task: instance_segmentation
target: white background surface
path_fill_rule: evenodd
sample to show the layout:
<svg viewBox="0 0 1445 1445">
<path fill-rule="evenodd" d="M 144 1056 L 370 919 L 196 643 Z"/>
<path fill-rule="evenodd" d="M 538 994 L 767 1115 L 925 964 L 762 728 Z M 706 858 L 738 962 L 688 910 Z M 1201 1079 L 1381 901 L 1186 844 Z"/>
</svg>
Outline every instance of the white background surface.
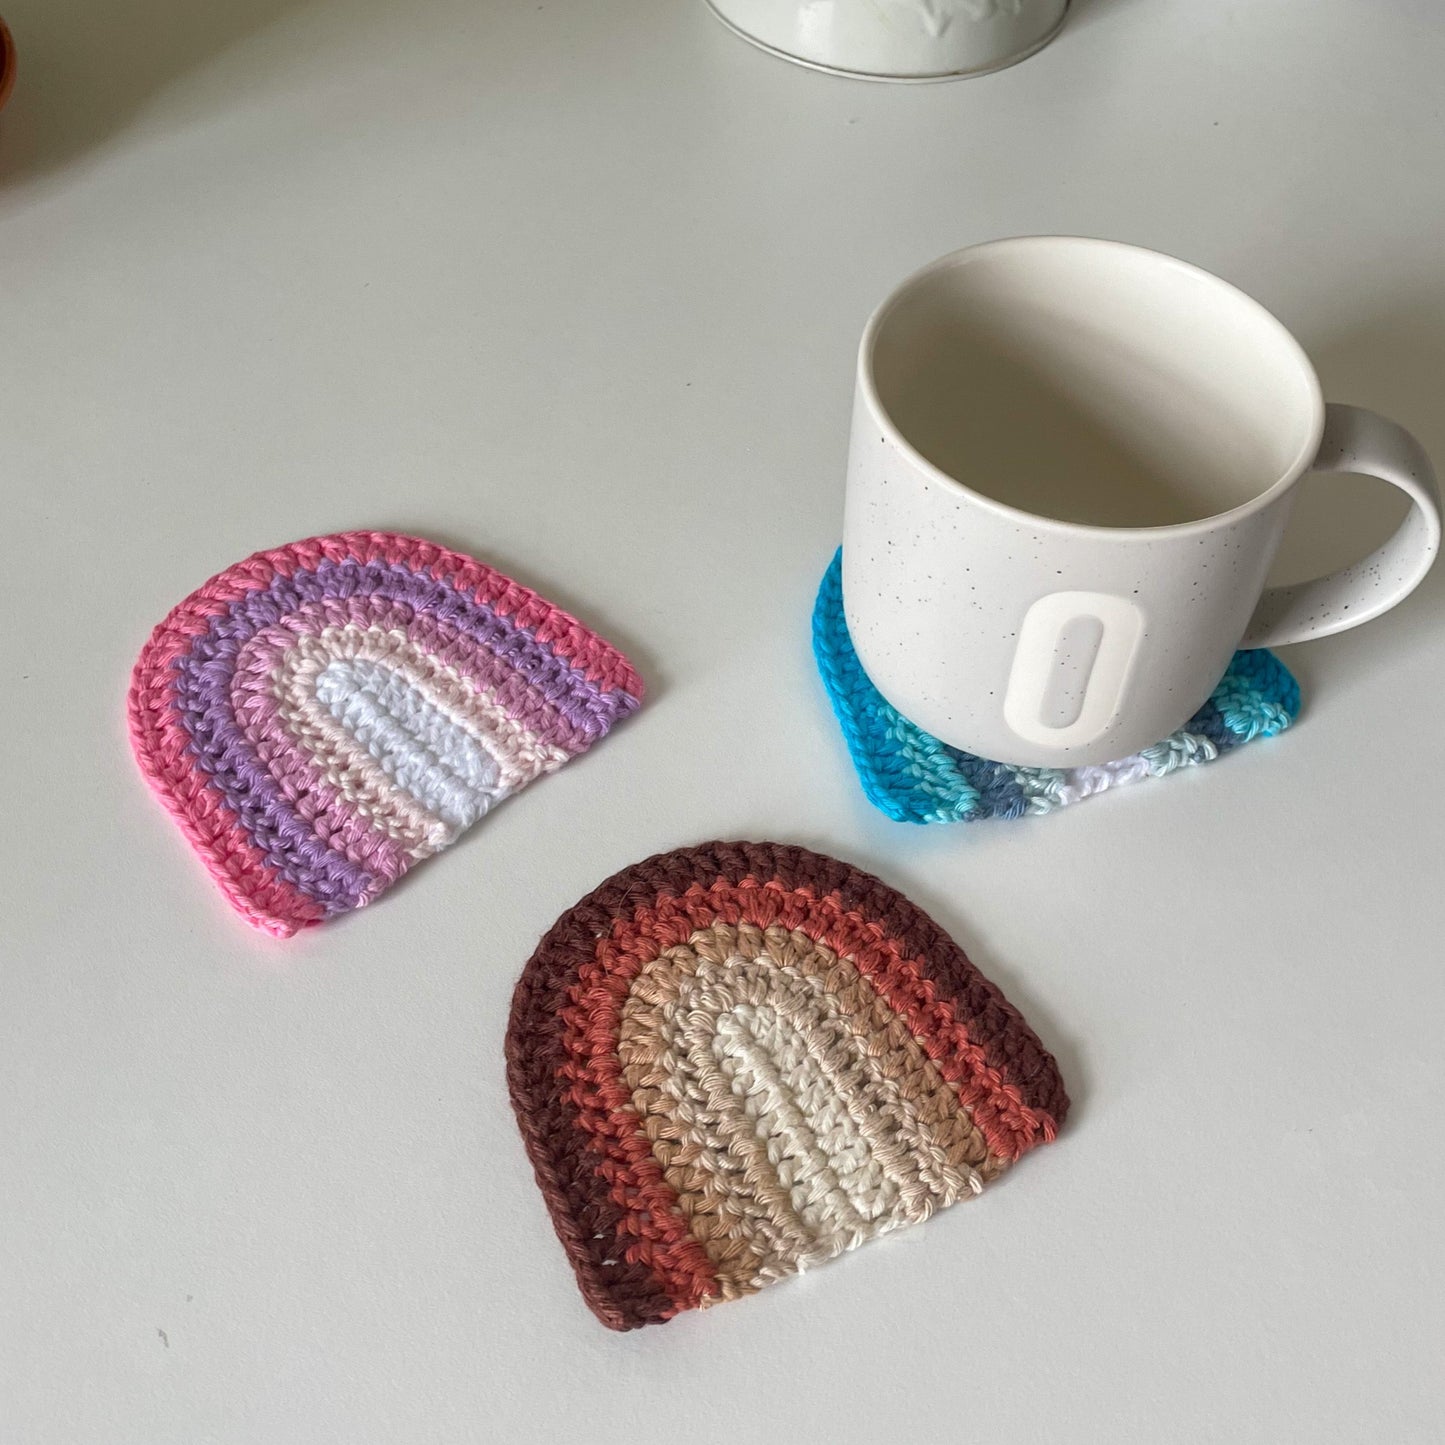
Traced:
<svg viewBox="0 0 1445 1445">
<path fill-rule="evenodd" d="M 808 658 L 807 611 L 839 529 L 852 351 L 868 309 L 907 270 L 953 247 L 1000 234 L 1054 230 L 1115 236 L 1185 255 L 1258 294 L 1311 348 L 1330 394 L 1396 415 L 1445 460 L 1444 13 L 1436 0 L 1081 0 L 1061 39 L 1018 69 L 953 86 L 887 89 L 813 75 L 754 52 L 684 0 L 317 0 L 4 0 L 24 68 L 0 131 L 0 366 L 4 796 L 0 994 L 0 1439 L 7 1445 L 540 1441 L 1424 1442 L 1445 1439 L 1440 1030 L 1445 574 L 1370 628 L 1291 652 L 1309 708 L 1295 732 L 1208 768 L 1017 824 L 908 831 L 869 809 L 853 781 Z M 1076 1103 L 1068 1130 L 975 1203 L 748 1301 L 627 1337 L 607 1334 L 583 1308 L 530 1177 L 504 1094 L 501 1044 L 512 983 L 542 930 L 604 875 L 653 851 L 719 835 L 797 840 L 877 871 L 937 916 L 1016 1001 L 1058 1056 Z M 372 910 L 279 946 L 233 918 L 131 766 L 121 712 L 129 665 L 153 622 L 205 577 L 259 547 L 359 525 L 413 530 L 477 554 L 572 608 L 632 654 L 653 689 L 650 705 L 590 755 L 512 801 Z M 1331 564 L 1383 534 L 1399 509 L 1376 488 L 1329 482 L 1303 511 L 1287 567 Z"/>
</svg>

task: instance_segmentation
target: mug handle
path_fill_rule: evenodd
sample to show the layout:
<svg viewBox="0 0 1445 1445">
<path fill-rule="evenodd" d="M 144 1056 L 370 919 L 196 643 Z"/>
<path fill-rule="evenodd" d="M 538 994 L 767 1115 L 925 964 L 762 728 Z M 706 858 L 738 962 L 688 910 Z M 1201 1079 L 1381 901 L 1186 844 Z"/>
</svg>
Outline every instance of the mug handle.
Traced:
<svg viewBox="0 0 1445 1445">
<path fill-rule="evenodd" d="M 1430 461 L 1418 441 L 1401 426 L 1367 409 L 1328 403 L 1322 440 L 1311 470 L 1358 473 L 1388 481 L 1409 495 L 1413 506 L 1394 534 L 1366 558 L 1331 574 L 1294 585 L 1266 589 L 1240 645 L 1247 648 L 1285 645 L 1344 631 L 1382 615 L 1409 595 L 1427 575 L 1441 543 L 1440 497 Z"/>
</svg>

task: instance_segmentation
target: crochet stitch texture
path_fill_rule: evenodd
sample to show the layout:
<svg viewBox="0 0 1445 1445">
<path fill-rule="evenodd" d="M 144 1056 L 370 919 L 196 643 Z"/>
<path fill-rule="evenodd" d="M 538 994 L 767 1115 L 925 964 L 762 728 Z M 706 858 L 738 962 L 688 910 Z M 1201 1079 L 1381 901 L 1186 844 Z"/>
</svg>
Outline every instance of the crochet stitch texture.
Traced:
<svg viewBox="0 0 1445 1445">
<path fill-rule="evenodd" d="M 151 636 L 134 668 L 128 700 L 130 740 L 142 771 L 234 908 L 258 929 L 280 937 L 371 902 L 418 861 L 446 847 L 492 806 L 588 747 L 641 704 L 642 683 L 623 655 L 563 611 L 484 564 L 413 536 L 354 532 L 314 538 L 254 555 L 214 577 L 172 610 Z"/>
<path fill-rule="evenodd" d="M 741 1296 L 973 1195 L 1026 1151 L 1054 1137 L 1069 1104 L 1054 1061 L 1015 1009 L 928 916 L 875 877 L 797 846 L 716 842 L 656 856 L 617 873 L 562 916 L 542 940 L 516 986 L 506 1044 L 509 1092 L 536 1177 L 587 1304 L 610 1329 L 628 1330 Z"/>
<path fill-rule="evenodd" d="M 865 673 L 851 642 L 843 610 L 841 548 L 824 574 L 813 613 L 813 647 L 817 665 L 866 797 L 890 818 L 906 823 L 931 824 L 1049 812 L 1114 786 L 1166 775 L 1180 768 L 1207 762 L 1253 739 L 1273 736 L 1287 728 L 1299 713 L 1300 691 L 1290 671 L 1268 650 L 1238 650 L 1210 698 L 1177 733 L 1136 755 L 1108 764 L 1061 769 L 1014 766 L 990 761 L 949 746 L 904 717 L 886 701 Z"/>
</svg>

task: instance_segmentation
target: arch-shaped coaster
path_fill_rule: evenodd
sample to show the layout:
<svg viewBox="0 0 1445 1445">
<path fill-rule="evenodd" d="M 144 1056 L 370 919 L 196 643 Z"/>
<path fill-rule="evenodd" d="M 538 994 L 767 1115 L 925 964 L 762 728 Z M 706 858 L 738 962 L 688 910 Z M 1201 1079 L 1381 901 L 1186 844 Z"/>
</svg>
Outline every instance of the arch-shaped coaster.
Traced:
<svg viewBox="0 0 1445 1445">
<path fill-rule="evenodd" d="M 1116 786 L 1165 776 L 1179 769 L 1203 764 L 1254 740 L 1275 736 L 1290 726 L 1302 705 L 1298 683 L 1282 662 L 1266 649 L 1238 650 L 1212 695 L 1179 731 L 1138 753 L 1111 763 L 1063 769 L 1009 765 L 984 759 L 946 744 L 900 714 L 873 685 L 857 657 L 847 627 L 842 598 L 842 552 L 838 550 L 825 573 L 814 606 L 812 630 L 815 660 L 866 797 L 895 822 L 933 824 L 1047 813 Z"/>
<path fill-rule="evenodd" d="M 280 937 L 370 902 L 418 861 L 444 848 L 496 803 L 588 747 L 640 704 L 643 684 L 624 656 L 572 617 L 483 563 L 418 538 L 388 533 L 356 532 L 317 537 L 257 554 L 219 574 L 179 604 L 154 631 L 134 667 L 128 700 L 130 736 L 140 768 L 234 908 L 259 929 Z"/>
<path fill-rule="evenodd" d="M 1055 1136 L 1069 1103 L 1054 1061 L 1016 1010 L 927 915 L 878 879 L 835 860 L 791 846 L 717 842 L 652 857 L 617 874 L 564 914 L 544 937 L 516 986 L 506 1044 L 509 1091 L 535 1175 L 587 1303 L 604 1324 L 622 1331 L 738 1297 L 975 1194 L 1020 1155 Z"/>
</svg>

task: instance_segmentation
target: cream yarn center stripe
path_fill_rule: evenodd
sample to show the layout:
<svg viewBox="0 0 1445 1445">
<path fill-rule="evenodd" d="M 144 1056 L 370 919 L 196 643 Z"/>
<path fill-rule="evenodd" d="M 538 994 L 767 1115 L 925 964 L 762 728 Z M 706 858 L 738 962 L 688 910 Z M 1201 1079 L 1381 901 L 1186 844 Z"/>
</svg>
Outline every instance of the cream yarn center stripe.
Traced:
<svg viewBox="0 0 1445 1445">
<path fill-rule="evenodd" d="M 799 932 L 718 924 L 654 960 L 635 979 L 620 1022 L 619 1055 L 635 1106 L 693 1233 L 710 1253 L 726 1297 L 745 1292 L 971 1194 L 1000 1168 L 945 1080 L 911 1033 L 854 966 Z"/>
<path fill-rule="evenodd" d="M 829 1049 L 818 1010 L 797 1005 L 787 1008 L 741 1003 L 707 1023 L 690 1025 L 687 1032 L 693 1048 L 709 1046 L 760 1140 L 766 1144 L 768 1160 L 815 1243 L 814 1253 L 827 1258 L 898 1222 L 898 1189 L 874 1160 L 862 1136 L 843 1093 L 867 1090 L 855 1067 L 825 1069 L 820 1054 Z"/>
<path fill-rule="evenodd" d="M 780 972 L 801 980 L 814 997 L 829 1002 L 827 1027 L 837 1031 L 841 1059 L 852 1059 L 867 1072 L 877 1093 L 856 1117 L 880 1163 L 899 1184 L 920 1219 L 928 1216 L 935 1195 L 954 1196 L 963 1176 L 992 1178 L 1001 1167 L 949 1084 L 907 1026 L 854 964 L 801 932 L 776 926 L 764 931 L 751 924 L 718 924 L 693 936 L 694 951 L 709 969 L 732 977 L 735 959 L 767 961 Z"/>
</svg>

